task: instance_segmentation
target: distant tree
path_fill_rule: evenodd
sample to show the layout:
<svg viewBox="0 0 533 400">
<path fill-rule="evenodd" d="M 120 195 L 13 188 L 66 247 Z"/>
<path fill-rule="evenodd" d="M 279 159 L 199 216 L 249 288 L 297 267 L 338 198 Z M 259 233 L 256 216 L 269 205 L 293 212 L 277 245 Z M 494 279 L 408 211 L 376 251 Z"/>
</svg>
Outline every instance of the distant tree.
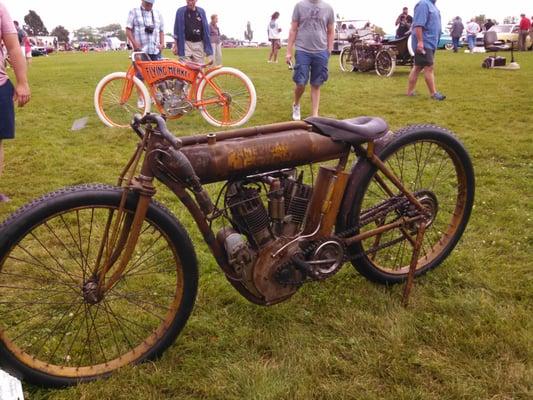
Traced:
<svg viewBox="0 0 533 400">
<path fill-rule="evenodd" d="M 75 37 L 77 41 L 84 42 L 98 43 L 102 40 L 102 35 L 98 33 L 98 30 L 88 26 L 77 29 L 73 32 L 74 36 Z"/>
<path fill-rule="evenodd" d="M 122 41 L 126 41 L 126 34 L 124 30 L 122 28 L 120 24 L 112 24 L 97 28 L 97 29 L 100 35 L 106 37 L 116 37 Z"/>
<path fill-rule="evenodd" d="M 518 22 L 518 18 L 513 16 L 508 16 L 504 18 L 503 21 L 504 24 L 516 24 Z"/>
<path fill-rule="evenodd" d="M 486 16 L 483 14 L 481 14 L 477 16 L 473 18 L 475 18 L 475 22 L 482 27 L 486 21 Z"/>
<path fill-rule="evenodd" d="M 57 36 L 59 42 L 69 43 L 69 31 L 61 25 L 59 25 L 52 30 L 51 35 L 53 36 Z"/>
<path fill-rule="evenodd" d="M 29 12 L 24 18 L 26 26 L 27 33 L 31 36 L 48 36 L 49 32 L 44 25 L 40 16 L 33 10 L 29 10 Z"/>
<path fill-rule="evenodd" d="M 249 43 L 253 38 L 253 31 L 251 28 L 251 24 L 249 20 L 247 23 L 247 27 L 245 33 L 244 31 L 244 36 L 247 41 L 248 39 Z"/>
</svg>

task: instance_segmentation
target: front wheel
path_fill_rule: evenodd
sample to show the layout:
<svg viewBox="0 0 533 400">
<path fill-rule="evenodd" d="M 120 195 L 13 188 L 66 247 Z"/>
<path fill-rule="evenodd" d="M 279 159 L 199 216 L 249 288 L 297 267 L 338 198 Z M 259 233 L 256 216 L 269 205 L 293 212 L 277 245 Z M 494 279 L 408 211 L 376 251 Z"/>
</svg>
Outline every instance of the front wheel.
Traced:
<svg viewBox="0 0 533 400">
<path fill-rule="evenodd" d="M 352 72 L 356 69 L 355 68 L 353 64 L 351 52 L 351 46 L 345 46 L 342 50 L 339 57 L 339 63 L 341 71 L 346 72 Z"/>
<path fill-rule="evenodd" d="M 123 239 L 121 235 L 113 236 L 106 227 L 113 227 L 116 221 L 128 231 L 136 206 L 136 195 L 132 194 L 126 199 L 125 212 L 120 219 L 118 211 L 123 189 L 100 185 L 86 185 L 61 190 L 43 197 L 17 211 L 0 228 L 0 364 L 23 379 L 42 386 L 65 386 L 107 375 L 121 367 L 157 357 L 175 340 L 187 321 L 195 300 L 198 279 L 195 253 L 188 235 L 169 211 L 155 201 L 151 203 L 133 254 L 116 284 L 101 295 L 97 290 L 96 268 L 114 255 L 115 244 Z"/>
<path fill-rule="evenodd" d="M 201 82 L 197 91 L 197 100 L 200 104 L 200 112 L 204 119 L 213 126 L 222 127 L 237 127 L 243 125 L 250 119 L 254 112 L 256 107 L 257 97 L 254 85 L 248 77 L 242 72 L 234 68 L 223 67 L 210 72 Z"/>
<path fill-rule="evenodd" d="M 396 64 L 395 58 L 389 51 L 385 50 L 381 50 L 376 54 L 375 66 L 376 72 L 379 76 L 386 77 L 390 77 L 394 72 Z"/>
<path fill-rule="evenodd" d="M 403 184 L 420 202 L 426 209 L 430 216 L 415 271 L 416 277 L 439 265 L 453 249 L 459 240 L 467 224 L 472 208 L 474 196 L 474 172 L 468 153 L 458 139 L 449 132 L 441 128 L 433 126 L 413 126 L 396 133 L 394 139 L 377 155 Z M 356 269 L 366 277 L 380 283 L 400 283 L 407 278 L 413 247 L 412 239 L 416 237 L 419 227 L 415 222 L 363 240 L 350 247 Z M 393 223 L 403 217 L 409 218 L 417 212 L 400 192 L 373 167 L 357 183 L 360 190 L 355 198 L 348 228 L 358 228 L 361 233 Z M 387 182 L 388 189 L 383 186 L 383 179 Z"/>
<path fill-rule="evenodd" d="M 96 88 L 94 96 L 94 104 L 97 115 L 104 124 L 110 127 L 116 127 L 127 128 L 131 122 L 133 115 L 139 113 L 143 115 L 150 111 L 151 104 L 149 92 L 143 82 L 136 77 L 130 80 L 125 72 L 115 72 L 104 77 L 99 83 Z"/>
</svg>

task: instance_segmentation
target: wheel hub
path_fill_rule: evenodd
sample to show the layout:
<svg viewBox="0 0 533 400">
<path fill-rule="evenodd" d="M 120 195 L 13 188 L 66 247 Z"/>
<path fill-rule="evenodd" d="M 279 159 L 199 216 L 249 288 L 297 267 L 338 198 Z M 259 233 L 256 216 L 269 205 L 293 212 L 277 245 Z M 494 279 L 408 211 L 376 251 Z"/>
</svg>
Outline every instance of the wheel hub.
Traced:
<svg viewBox="0 0 533 400">
<path fill-rule="evenodd" d="M 84 301 L 89 304 L 94 305 L 98 303 L 102 300 L 102 296 L 98 292 L 98 284 L 96 278 L 92 278 L 84 284 L 82 289 Z"/>
</svg>

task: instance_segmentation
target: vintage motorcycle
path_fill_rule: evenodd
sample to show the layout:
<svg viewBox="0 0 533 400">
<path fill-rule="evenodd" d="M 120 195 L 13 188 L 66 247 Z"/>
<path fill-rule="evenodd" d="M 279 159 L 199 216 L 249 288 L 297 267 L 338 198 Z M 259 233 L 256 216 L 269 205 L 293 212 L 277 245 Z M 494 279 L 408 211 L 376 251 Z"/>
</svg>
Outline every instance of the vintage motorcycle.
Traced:
<svg viewBox="0 0 533 400">
<path fill-rule="evenodd" d="M 403 294 L 406 302 L 414 278 L 439 265 L 458 243 L 471 213 L 474 196 L 474 171 L 467 151 L 450 131 L 431 125 L 410 126 L 393 133 L 383 119 L 367 117 L 344 120 L 316 118 L 179 138 L 170 133 L 160 115 L 136 116 L 132 125 L 140 140 L 136 150 L 120 176 L 118 185 L 88 184 L 60 189 L 25 205 L 0 225 L 0 363 L 19 377 L 39 385 L 64 386 L 103 377 L 124 366 L 156 358 L 173 343 L 189 318 L 197 294 L 198 270 L 194 246 L 180 221 L 165 207 L 154 199 L 156 179 L 169 188 L 189 212 L 229 283 L 250 301 L 264 306 L 280 303 L 294 295 L 303 284 L 332 278 L 348 260 L 366 278 L 386 285 L 407 281 Z M 207 189 L 218 194 L 212 198 Z"/>
<path fill-rule="evenodd" d="M 139 112 L 143 114 L 150 112 L 153 103 L 161 113 L 169 119 L 177 119 L 197 108 L 209 124 L 219 127 L 237 127 L 246 123 L 254 113 L 257 100 L 255 88 L 251 80 L 242 72 L 234 68 L 217 66 L 212 68 L 209 64 L 201 64 L 167 59 L 152 61 L 147 54 L 140 52 L 133 52 L 131 56 L 132 62 L 127 72 L 114 72 L 104 77 L 97 85 L 94 95 L 94 104 L 97 115 L 104 124 L 110 127 L 129 127 L 132 114 Z"/>
<path fill-rule="evenodd" d="M 414 51 L 413 53 L 409 34 L 402 38 L 393 40 L 383 40 L 379 41 L 368 37 L 354 35 L 351 40 L 351 44 L 343 48 L 340 54 L 339 59 L 340 69 L 344 72 L 354 72 L 352 71 L 365 72 L 375 70 L 378 76 L 389 77 L 394 73 L 396 66 L 412 66 Z"/>
</svg>

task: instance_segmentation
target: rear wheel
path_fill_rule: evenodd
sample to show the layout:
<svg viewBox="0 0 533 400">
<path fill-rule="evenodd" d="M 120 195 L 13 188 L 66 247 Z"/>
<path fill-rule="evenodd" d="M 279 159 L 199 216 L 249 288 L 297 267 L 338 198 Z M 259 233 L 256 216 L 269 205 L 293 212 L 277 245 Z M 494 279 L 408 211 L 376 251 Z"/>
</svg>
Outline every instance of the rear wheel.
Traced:
<svg viewBox="0 0 533 400">
<path fill-rule="evenodd" d="M 199 108 L 201 114 L 206 121 L 214 126 L 221 127 L 225 126 L 232 127 L 236 127 L 245 124 L 251 117 L 255 110 L 257 99 L 256 92 L 253 84 L 249 78 L 243 73 L 236 69 L 227 67 L 223 67 L 213 71 L 206 76 L 206 79 L 202 80 L 198 88 L 197 95 L 197 100 L 210 103 Z"/>
<path fill-rule="evenodd" d="M 123 366 L 157 357 L 173 342 L 187 321 L 194 303 L 197 286 L 197 270 L 194 250 L 186 232 L 166 209 L 155 202 L 151 203 L 132 257 L 116 285 L 102 295 L 98 295 L 95 265 L 101 265 L 113 252 L 113 238 L 105 235 L 107 225 L 116 222 L 122 189 L 98 185 L 90 185 L 64 189 L 46 196 L 21 209 L 0 227 L 3 233 L 0 246 L 0 362 L 8 369 L 27 381 L 46 386 L 64 386 L 105 376 Z M 133 193 L 126 199 L 126 213 L 120 222 L 124 227 L 131 223 L 136 203 Z"/>
<path fill-rule="evenodd" d="M 136 77 L 131 80 L 127 79 L 127 74 L 123 72 L 117 72 L 108 75 L 101 80 L 97 86 L 94 96 L 94 105 L 98 116 L 103 123 L 110 127 L 118 127 L 127 128 L 131 122 L 133 115 L 139 113 L 143 115 L 150 111 L 150 96 L 148 90 L 141 80 Z"/>
<path fill-rule="evenodd" d="M 395 57 L 387 50 L 380 50 L 377 54 L 375 64 L 376 73 L 380 76 L 385 77 L 389 77 L 393 74 L 395 69 L 396 63 Z"/>
<path fill-rule="evenodd" d="M 397 137 L 380 152 L 379 156 L 403 183 L 407 189 L 413 193 L 429 212 L 431 218 L 425 234 L 416 268 L 417 276 L 440 264 L 454 248 L 463 233 L 471 212 L 474 196 L 474 173 L 470 159 L 462 144 L 449 132 L 441 128 L 428 126 L 413 126 L 397 133 Z M 397 283 L 406 279 L 413 250 L 410 240 L 416 237 L 418 225 L 414 223 L 361 241 L 350 248 L 350 252 L 356 257 L 353 262 L 358 271 L 371 280 L 383 283 Z M 360 226 L 359 232 L 365 232 L 396 221 L 400 218 L 417 212 L 392 184 L 384 178 L 394 197 L 387 193 L 378 181 L 384 177 L 373 168 L 359 181 L 361 190 L 355 198 L 353 212 L 349 219 L 352 227 Z"/>
<path fill-rule="evenodd" d="M 351 46 L 347 46 L 342 49 L 342 50 L 339 57 L 339 62 L 341 71 L 346 72 L 353 72 L 355 69 L 352 59 L 351 54 Z"/>
</svg>

